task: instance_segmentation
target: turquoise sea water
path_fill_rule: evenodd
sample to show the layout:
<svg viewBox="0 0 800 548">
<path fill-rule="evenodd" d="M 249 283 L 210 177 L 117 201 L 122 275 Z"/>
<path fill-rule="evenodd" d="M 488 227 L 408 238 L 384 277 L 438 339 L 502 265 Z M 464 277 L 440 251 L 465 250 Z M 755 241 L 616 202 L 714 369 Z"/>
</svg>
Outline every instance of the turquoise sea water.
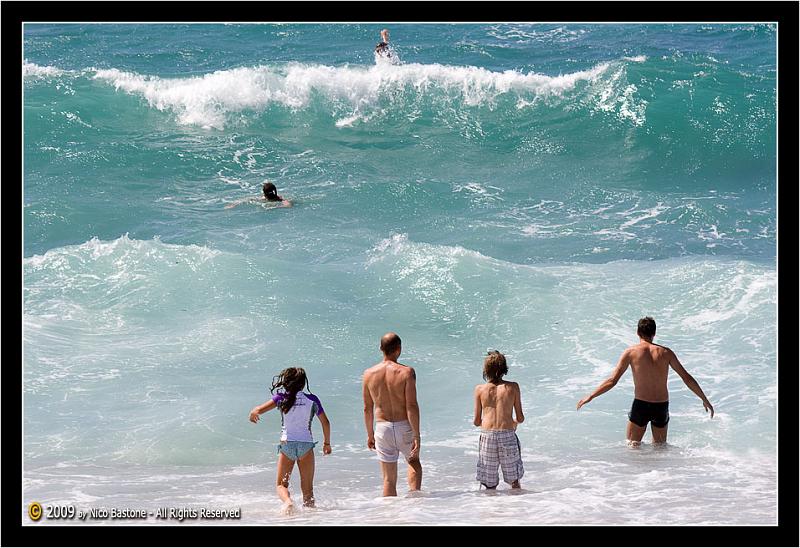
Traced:
<svg viewBox="0 0 800 548">
<path fill-rule="evenodd" d="M 660 524 L 774 524 L 776 517 L 776 30 L 769 25 L 390 25 L 391 40 L 401 64 L 375 62 L 378 25 L 34 25 L 24 29 L 24 500 L 153 510 L 162 506 L 242 507 L 242 524 L 640 524 L 658 506 Z M 402 361 L 417 368 L 422 434 L 423 496 L 382 501 L 378 463 L 365 446 L 359 374 L 380 359 L 377 340 L 389 329 L 403 337 Z M 289 519 L 279 515 L 274 480 L 279 417 L 268 413 L 257 426 L 246 421 L 250 408 L 266 399 L 271 377 L 289 365 L 303 366 L 333 425 L 333 455 L 317 459 L 317 509 Z M 656 341 L 673 348 L 717 408 L 713 421 L 676 375 L 670 375 L 670 447 L 627 450 L 623 438 L 633 390 L 629 372 L 615 389 L 576 412 L 575 403 L 609 374 L 625 346 L 635 343 L 636 320 L 652 314 L 659 325 Z M 527 421 L 518 428 L 526 471 L 521 495 L 480 493 L 474 480 L 478 433 L 472 425 L 472 393 L 488 348 L 501 350 L 509 357 L 509 379 L 520 383 Z M 225 205 L 257 193 L 266 178 L 296 205 L 289 209 Z"/>
</svg>

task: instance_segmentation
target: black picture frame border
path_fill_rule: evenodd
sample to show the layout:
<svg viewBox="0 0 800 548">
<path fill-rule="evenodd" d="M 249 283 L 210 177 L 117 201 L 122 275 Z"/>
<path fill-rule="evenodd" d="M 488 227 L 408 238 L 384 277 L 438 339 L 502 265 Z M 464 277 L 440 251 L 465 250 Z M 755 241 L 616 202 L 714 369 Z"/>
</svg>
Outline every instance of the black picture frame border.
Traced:
<svg viewBox="0 0 800 548">
<path fill-rule="evenodd" d="M 540 546 L 797 546 L 800 542 L 798 534 L 798 437 L 796 428 L 798 372 L 796 350 L 790 360 L 788 345 L 796 340 L 797 310 L 794 296 L 798 286 L 797 189 L 798 22 L 800 15 L 798 2 L 392 2 L 66 2 L 5 2 L 0 5 L 2 30 L 3 116 L 2 211 L 10 223 L 3 223 L 3 253 L 7 265 L 20 265 L 2 270 L 4 334 L 2 378 L 2 470 L 3 478 L 0 541 L 4 546 L 250 546 L 284 544 L 287 534 L 308 546 Z M 22 22 L 69 22 L 90 21 L 127 22 L 172 21 L 177 22 L 266 21 L 382 23 L 381 13 L 388 13 L 391 20 L 428 22 L 531 21 L 644 23 L 649 22 L 778 22 L 778 86 L 778 197 L 779 387 L 778 416 L 791 427 L 778 441 L 778 525 L 770 526 L 659 526 L 657 514 L 652 522 L 634 526 L 516 526 L 492 527 L 434 526 L 398 526 L 396 533 L 384 531 L 384 526 L 305 526 L 300 530 L 258 525 L 93 526 L 22 525 L 19 512 L 22 490 L 21 344 L 22 338 L 22 143 L 21 139 L 22 71 Z M 14 243 L 18 243 L 18 264 L 10 262 Z M 254 535 L 241 527 L 258 529 Z"/>
</svg>

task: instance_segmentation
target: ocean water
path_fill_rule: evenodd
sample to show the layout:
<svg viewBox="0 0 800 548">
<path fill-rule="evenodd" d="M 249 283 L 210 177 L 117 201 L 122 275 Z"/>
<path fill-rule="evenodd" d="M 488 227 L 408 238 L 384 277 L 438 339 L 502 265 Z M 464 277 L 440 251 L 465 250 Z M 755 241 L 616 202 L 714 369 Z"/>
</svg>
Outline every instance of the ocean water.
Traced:
<svg viewBox="0 0 800 548">
<path fill-rule="evenodd" d="M 776 28 L 770 25 L 398 24 L 389 26 L 398 64 L 381 63 L 372 56 L 380 25 L 28 24 L 24 27 L 23 500 L 90 508 L 241 507 L 241 524 L 629 525 L 774 524 L 777 518 L 776 405 Z M 421 411 L 423 493 L 408 497 L 401 470 L 398 499 L 383 500 L 378 462 L 365 443 L 359 375 L 380 358 L 377 341 L 389 329 L 403 337 L 402 362 L 416 367 Z M 271 378 L 287 366 L 303 366 L 332 423 L 333 454 L 316 458 L 316 508 L 285 518 L 273 489 L 280 416 L 268 412 L 256 426 L 247 420 L 249 410 L 266 399 Z M 669 446 L 626 448 L 625 430 L 633 389 L 630 372 L 611 390 L 576 413 L 575 404 L 609 375 L 624 347 L 637 342 L 636 321 L 646 314 L 658 321 L 657 341 L 672 348 L 717 408 L 713 420 L 675 374 L 671 372 Z M 500 349 L 509 358 L 509 379 L 520 383 L 526 420 L 518 429 L 526 471 L 522 491 L 479 492 L 475 477 L 478 431 L 472 424 L 472 393 L 487 349 Z M 226 205 L 259 192 L 268 178 L 295 207 L 275 210 L 258 204 Z"/>
</svg>

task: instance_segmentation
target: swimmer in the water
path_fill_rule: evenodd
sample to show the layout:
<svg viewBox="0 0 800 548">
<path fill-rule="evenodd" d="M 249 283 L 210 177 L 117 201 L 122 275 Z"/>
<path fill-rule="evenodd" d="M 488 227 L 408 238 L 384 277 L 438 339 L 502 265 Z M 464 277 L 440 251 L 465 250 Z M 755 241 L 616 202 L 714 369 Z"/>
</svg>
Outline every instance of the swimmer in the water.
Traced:
<svg viewBox="0 0 800 548">
<path fill-rule="evenodd" d="M 225 209 L 233 208 L 243 203 L 250 202 L 262 202 L 275 205 L 278 207 L 292 207 L 292 202 L 283 198 L 277 194 L 277 190 L 274 184 L 268 181 L 264 183 L 262 188 L 263 196 L 252 197 L 234 202 L 225 206 Z"/>
<path fill-rule="evenodd" d="M 380 34 L 381 34 L 381 41 L 377 44 L 375 48 L 375 52 L 378 56 L 390 58 L 392 57 L 392 51 L 388 44 L 389 40 L 389 33 L 388 29 L 383 29 Z"/>
</svg>

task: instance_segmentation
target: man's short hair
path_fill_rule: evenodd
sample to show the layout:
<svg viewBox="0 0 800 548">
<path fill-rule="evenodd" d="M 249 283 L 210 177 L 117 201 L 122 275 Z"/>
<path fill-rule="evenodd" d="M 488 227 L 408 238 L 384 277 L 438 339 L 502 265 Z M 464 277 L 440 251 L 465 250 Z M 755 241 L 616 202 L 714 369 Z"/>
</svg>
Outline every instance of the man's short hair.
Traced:
<svg viewBox="0 0 800 548">
<path fill-rule="evenodd" d="M 647 338 L 653 338 L 656 333 L 656 324 L 655 320 L 651 317 L 647 316 L 639 320 L 637 328 L 637 333 L 640 337 Z"/>
<path fill-rule="evenodd" d="M 401 348 L 401 339 L 396 333 L 390 332 L 387 333 L 381 338 L 380 347 L 381 350 L 384 354 L 389 355 L 394 353 Z"/>
<path fill-rule="evenodd" d="M 500 381 L 504 375 L 508 373 L 508 369 L 505 356 L 497 350 L 489 351 L 484 361 L 483 374 L 484 380 L 495 383 Z"/>
</svg>

